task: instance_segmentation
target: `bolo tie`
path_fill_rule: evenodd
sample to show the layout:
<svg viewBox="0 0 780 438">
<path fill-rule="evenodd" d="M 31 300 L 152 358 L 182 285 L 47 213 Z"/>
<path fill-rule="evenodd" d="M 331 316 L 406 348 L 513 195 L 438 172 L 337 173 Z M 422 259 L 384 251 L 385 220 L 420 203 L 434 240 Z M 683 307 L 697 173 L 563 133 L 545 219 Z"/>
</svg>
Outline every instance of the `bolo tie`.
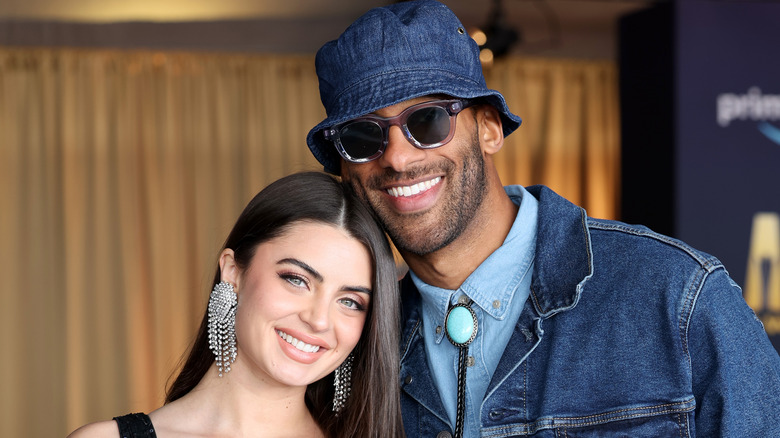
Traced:
<svg viewBox="0 0 780 438">
<path fill-rule="evenodd" d="M 450 307 L 445 318 L 445 332 L 449 340 L 459 351 L 457 379 L 457 406 L 456 415 L 455 434 L 454 438 L 461 438 L 463 435 L 463 430 L 465 411 L 465 393 L 467 361 L 469 346 L 476 337 L 478 326 L 476 315 L 471 306 L 473 301 L 469 299 L 467 303 L 458 303 Z"/>
</svg>

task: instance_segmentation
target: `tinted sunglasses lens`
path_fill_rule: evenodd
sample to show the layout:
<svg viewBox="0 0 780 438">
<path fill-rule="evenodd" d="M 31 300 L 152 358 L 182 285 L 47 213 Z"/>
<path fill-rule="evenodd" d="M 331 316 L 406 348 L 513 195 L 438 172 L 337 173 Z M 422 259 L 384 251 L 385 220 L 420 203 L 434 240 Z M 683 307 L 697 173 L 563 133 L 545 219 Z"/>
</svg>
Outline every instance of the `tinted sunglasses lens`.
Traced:
<svg viewBox="0 0 780 438">
<path fill-rule="evenodd" d="M 339 139 L 344 150 L 348 155 L 354 159 L 365 159 L 374 155 L 381 149 L 384 139 L 381 127 L 376 123 L 368 121 L 357 121 L 343 126 L 339 131 Z"/>
<path fill-rule="evenodd" d="M 443 108 L 433 106 L 419 109 L 413 112 L 408 116 L 406 123 L 406 127 L 413 137 L 423 146 L 436 144 L 441 142 L 448 137 L 450 129 L 450 114 Z"/>
</svg>

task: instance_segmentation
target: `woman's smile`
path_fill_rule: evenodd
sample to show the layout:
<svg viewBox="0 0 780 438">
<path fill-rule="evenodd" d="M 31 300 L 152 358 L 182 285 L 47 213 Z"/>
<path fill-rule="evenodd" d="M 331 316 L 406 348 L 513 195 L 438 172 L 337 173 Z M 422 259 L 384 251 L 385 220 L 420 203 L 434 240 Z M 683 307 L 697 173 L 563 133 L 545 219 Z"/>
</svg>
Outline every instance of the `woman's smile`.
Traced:
<svg viewBox="0 0 780 438">
<path fill-rule="evenodd" d="M 320 348 L 320 346 L 308 344 L 280 330 L 277 330 L 277 334 L 279 334 L 280 338 L 284 340 L 288 343 L 292 345 L 299 350 L 308 353 L 316 353 Z"/>
<path fill-rule="evenodd" d="M 252 366 L 282 384 L 298 386 L 316 381 L 333 371 L 355 347 L 362 333 L 372 289 L 372 267 L 371 258 L 365 246 L 340 228 L 320 223 L 302 222 L 293 225 L 282 234 L 259 245 L 250 264 L 238 281 L 237 294 L 236 333 L 239 349 L 236 370 L 243 366 Z"/>
</svg>

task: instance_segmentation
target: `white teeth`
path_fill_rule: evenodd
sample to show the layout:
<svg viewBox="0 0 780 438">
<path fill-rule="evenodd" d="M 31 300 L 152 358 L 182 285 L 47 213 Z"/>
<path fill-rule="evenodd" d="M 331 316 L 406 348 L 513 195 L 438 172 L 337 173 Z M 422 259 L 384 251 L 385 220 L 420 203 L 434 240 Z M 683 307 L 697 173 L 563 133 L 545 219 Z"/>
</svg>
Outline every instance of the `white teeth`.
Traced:
<svg viewBox="0 0 780 438">
<path fill-rule="evenodd" d="M 320 347 L 315 345 L 307 344 L 277 329 L 277 334 L 283 339 L 287 342 L 292 345 L 296 348 L 302 351 L 309 353 L 313 353 L 318 351 Z"/>
<path fill-rule="evenodd" d="M 418 194 L 426 191 L 437 184 L 441 181 L 441 177 L 436 177 L 436 178 L 409 186 L 393 187 L 386 190 L 388 194 L 394 197 L 404 196 L 406 197 Z"/>
</svg>

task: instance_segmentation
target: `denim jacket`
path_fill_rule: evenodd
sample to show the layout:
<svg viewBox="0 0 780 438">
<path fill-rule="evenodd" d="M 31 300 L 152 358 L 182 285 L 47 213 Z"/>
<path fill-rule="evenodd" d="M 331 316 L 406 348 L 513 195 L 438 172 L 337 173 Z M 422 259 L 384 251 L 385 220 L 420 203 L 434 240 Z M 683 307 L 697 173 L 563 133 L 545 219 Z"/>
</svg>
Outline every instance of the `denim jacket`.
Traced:
<svg viewBox="0 0 780 438">
<path fill-rule="evenodd" d="M 742 297 L 741 291 L 717 259 L 676 240 L 653 232 L 644 227 L 587 217 L 584 211 L 541 185 L 527 188 L 540 202 L 535 266 L 530 295 L 490 383 L 479 413 L 482 437 L 691 437 L 695 436 L 780 437 L 780 357 L 771 344 L 762 325 Z M 403 421 L 408 437 L 451 437 L 446 414 L 428 370 L 421 331 L 420 296 L 408 275 L 402 282 L 403 314 L 402 318 L 401 375 Z"/>
</svg>

